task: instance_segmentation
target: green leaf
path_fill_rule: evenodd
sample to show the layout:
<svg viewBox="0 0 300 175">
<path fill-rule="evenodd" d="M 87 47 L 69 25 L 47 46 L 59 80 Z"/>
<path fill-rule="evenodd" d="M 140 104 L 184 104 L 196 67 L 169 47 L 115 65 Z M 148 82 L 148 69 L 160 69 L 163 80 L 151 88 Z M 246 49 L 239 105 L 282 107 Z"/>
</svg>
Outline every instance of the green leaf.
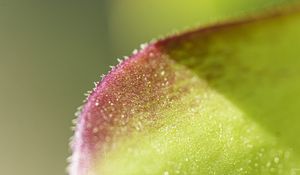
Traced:
<svg viewBox="0 0 300 175">
<path fill-rule="evenodd" d="M 89 96 L 79 115 L 74 139 L 72 143 L 73 153 L 70 174 L 75 175 L 138 175 L 142 174 L 159 175 L 185 174 L 189 175 L 210 174 L 261 174 L 265 175 L 272 174 L 289 175 L 296 172 L 300 167 L 300 140 L 297 138 L 300 132 L 300 113 L 299 109 L 300 101 L 300 50 L 300 11 L 296 9 L 286 9 L 279 12 L 234 22 L 230 22 L 196 30 L 174 36 L 152 43 L 118 65 L 100 82 Z"/>
</svg>

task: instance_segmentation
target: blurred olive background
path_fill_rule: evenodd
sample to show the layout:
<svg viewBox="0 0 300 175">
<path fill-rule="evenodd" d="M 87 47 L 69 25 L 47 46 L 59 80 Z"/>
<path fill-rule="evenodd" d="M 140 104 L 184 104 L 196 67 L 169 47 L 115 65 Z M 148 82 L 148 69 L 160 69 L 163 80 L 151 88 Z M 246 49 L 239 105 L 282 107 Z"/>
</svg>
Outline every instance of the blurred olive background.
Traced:
<svg viewBox="0 0 300 175">
<path fill-rule="evenodd" d="M 117 64 L 116 58 L 126 55 L 130 55 L 131 51 L 142 43 L 177 29 L 181 30 L 188 26 L 194 26 L 217 22 L 225 18 L 231 18 L 244 15 L 250 12 L 263 10 L 272 5 L 279 5 L 286 2 L 281 0 L 253 0 L 249 1 L 233 0 L 189 0 L 183 1 L 175 0 L 52 0 L 0 0 L 0 151 L 0 175 L 53 175 L 66 174 L 65 169 L 67 165 L 66 159 L 70 154 L 68 143 L 72 132 L 70 128 L 74 113 L 84 98 L 83 93 L 93 88 L 93 82 L 100 80 L 100 75 L 109 71 L 109 65 Z"/>
</svg>

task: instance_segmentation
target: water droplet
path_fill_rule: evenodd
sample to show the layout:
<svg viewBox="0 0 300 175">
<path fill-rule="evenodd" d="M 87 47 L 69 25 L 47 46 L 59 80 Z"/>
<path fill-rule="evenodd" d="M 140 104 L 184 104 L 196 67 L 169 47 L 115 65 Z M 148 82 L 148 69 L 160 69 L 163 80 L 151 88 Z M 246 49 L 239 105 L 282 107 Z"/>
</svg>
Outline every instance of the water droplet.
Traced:
<svg viewBox="0 0 300 175">
<path fill-rule="evenodd" d="M 77 123 L 77 119 L 73 119 L 72 122 L 72 124 L 76 125 Z"/>
<path fill-rule="evenodd" d="M 138 50 L 136 49 L 134 50 L 133 51 L 132 53 L 134 54 L 134 55 L 138 53 Z"/>
<path fill-rule="evenodd" d="M 98 131 L 98 128 L 96 127 L 94 127 L 92 132 L 95 133 L 99 132 Z"/>
<path fill-rule="evenodd" d="M 99 106 L 99 102 L 97 102 L 96 101 L 95 106 Z"/>
<path fill-rule="evenodd" d="M 275 163 L 279 163 L 280 160 L 279 157 L 275 157 L 274 160 Z"/>
<path fill-rule="evenodd" d="M 161 73 L 161 76 L 163 76 L 165 75 L 165 71 L 161 71 L 160 75 Z"/>
<path fill-rule="evenodd" d="M 101 76 L 101 80 L 103 80 L 105 76 L 103 73 Z"/>
<path fill-rule="evenodd" d="M 141 49 L 144 49 L 149 45 L 146 43 L 142 44 L 140 46 Z"/>
<path fill-rule="evenodd" d="M 253 145 L 251 144 L 247 144 L 248 149 L 249 148 L 253 148 Z"/>
<path fill-rule="evenodd" d="M 91 126 L 91 123 L 87 123 L 86 126 L 87 128 L 91 128 L 92 124 Z"/>
<path fill-rule="evenodd" d="M 121 59 L 117 58 L 117 60 L 120 64 L 121 63 L 124 61 Z"/>
</svg>

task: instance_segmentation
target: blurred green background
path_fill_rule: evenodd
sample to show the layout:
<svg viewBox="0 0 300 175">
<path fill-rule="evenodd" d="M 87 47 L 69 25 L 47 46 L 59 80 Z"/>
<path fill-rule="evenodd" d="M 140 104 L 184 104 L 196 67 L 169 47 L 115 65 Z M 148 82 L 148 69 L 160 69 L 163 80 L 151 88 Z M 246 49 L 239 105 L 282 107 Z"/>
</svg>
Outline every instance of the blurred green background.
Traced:
<svg viewBox="0 0 300 175">
<path fill-rule="evenodd" d="M 94 86 L 92 82 L 100 80 L 100 75 L 109 71 L 109 65 L 117 64 L 116 58 L 126 55 L 130 55 L 131 51 L 142 43 L 177 29 L 181 30 L 188 26 L 197 26 L 220 21 L 225 18 L 231 18 L 244 15 L 250 12 L 263 10 L 272 5 L 279 5 L 286 2 L 281 0 L 253 0 L 249 1 L 233 0 L 188 0 L 184 1 L 174 0 L 53 0 L 0 0 L 0 139 L 0 174 L 7 175 L 54 175 L 65 174 L 67 163 L 66 159 L 70 154 L 68 143 L 72 132 L 70 128 L 74 113 L 84 98 L 83 94 Z"/>
</svg>

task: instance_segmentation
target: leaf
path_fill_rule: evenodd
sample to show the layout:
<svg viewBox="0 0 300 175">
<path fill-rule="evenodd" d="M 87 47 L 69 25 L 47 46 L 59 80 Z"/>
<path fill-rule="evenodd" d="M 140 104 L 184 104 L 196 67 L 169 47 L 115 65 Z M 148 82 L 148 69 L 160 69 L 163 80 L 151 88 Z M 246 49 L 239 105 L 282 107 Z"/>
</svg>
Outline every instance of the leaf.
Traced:
<svg viewBox="0 0 300 175">
<path fill-rule="evenodd" d="M 297 137 L 300 132 L 300 120 L 299 116 L 300 94 L 300 53 L 298 48 L 300 44 L 300 11 L 296 9 L 288 9 L 265 16 L 255 17 L 234 22 L 230 22 L 196 30 L 174 36 L 152 43 L 122 62 L 116 67 L 111 70 L 95 88 L 88 98 L 80 112 L 72 145 L 73 153 L 71 160 L 70 175 L 137 175 L 144 174 L 159 175 L 182 174 L 194 175 L 203 174 L 281 174 L 290 174 L 300 168 L 300 141 Z"/>
</svg>

